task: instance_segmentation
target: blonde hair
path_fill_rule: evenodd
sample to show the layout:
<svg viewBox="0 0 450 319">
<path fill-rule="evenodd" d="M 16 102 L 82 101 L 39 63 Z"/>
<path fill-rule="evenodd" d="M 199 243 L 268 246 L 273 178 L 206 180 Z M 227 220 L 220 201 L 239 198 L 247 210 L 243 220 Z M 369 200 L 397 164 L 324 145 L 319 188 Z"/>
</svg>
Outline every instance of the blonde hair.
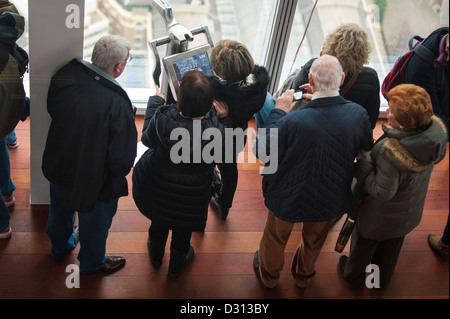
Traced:
<svg viewBox="0 0 450 319">
<path fill-rule="evenodd" d="M 211 64 L 214 72 L 220 77 L 225 80 L 230 84 L 233 84 L 244 80 L 251 74 L 252 74 L 255 68 L 255 63 L 247 47 L 241 43 L 233 40 L 223 40 L 218 42 L 211 52 Z"/>
<path fill-rule="evenodd" d="M 431 99 L 426 90 L 418 86 L 411 84 L 402 84 L 392 89 L 388 94 L 389 106 L 396 120 L 403 126 L 405 131 L 412 131 L 416 129 L 426 129 L 431 124 L 433 115 L 434 115 Z"/>
<path fill-rule="evenodd" d="M 327 36 L 323 48 L 323 54 L 326 54 L 334 56 L 338 58 L 347 76 L 352 76 L 361 72 L 365 64 L 368 64 L 370 59 L 371 47 L 369 43 L 367 34 L 359 25 L 350 23 L 351 24 L 344 24 L 339 27 L 333 32 Z"/>
</svg>

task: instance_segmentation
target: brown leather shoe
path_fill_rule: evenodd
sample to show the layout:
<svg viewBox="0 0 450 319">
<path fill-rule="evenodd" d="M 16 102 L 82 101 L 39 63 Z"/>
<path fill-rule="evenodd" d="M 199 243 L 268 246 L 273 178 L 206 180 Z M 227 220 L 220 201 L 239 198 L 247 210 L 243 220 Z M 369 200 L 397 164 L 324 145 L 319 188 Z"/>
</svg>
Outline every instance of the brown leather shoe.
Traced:
<svg viewBox="0 0 450 319">
<path fill-rule="evenodd" d="M 105 273 L 112 273 L 117 271 L 124 267 L 126 262 L 125 258 L 121 257 L 111 256 L 113 257 L 107 257 L 106 260 L 105 264 L 98 270 L 98 272 Z"/>
</svg>

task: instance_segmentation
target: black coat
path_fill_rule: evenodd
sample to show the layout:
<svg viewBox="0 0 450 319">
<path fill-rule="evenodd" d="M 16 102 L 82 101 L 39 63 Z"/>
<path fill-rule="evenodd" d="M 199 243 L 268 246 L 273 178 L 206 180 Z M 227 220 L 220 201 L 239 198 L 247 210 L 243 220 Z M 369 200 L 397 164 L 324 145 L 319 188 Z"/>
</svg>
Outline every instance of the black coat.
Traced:
<svg viewBox="0 0 450 319">
<path fill-rule="evenodd" d="M 256 66 L 253 75 L 255 79 L 255 83 L 251 85 L 243 87 L 232 85 L 223 84 L 218 77 L 212 77 L 211 79 L 216 95 L 216 99 L 227 103 L 229 108 L 229 116 L 233 122 L 233 128 L 241 128 L 245 131 L 248 127 L 248 122 L 252 119 L 255 114 L 261 110 L 265 102 L 268 87 L 270 79 L 267 71 L 264 67 Z"/>
<path fill-rule="evenodd" d="M 409 61 L 405 75 L 405 83 L 415 84 L 425 89 L 428 93 L 430 95 L 435 115 L 442 119 L 448 130 L 449 126 L 449 72 L 448 65 L 444 67 L 436 68 L 435 69 L 434 64 L 426 61 L 416 54 L 414 54 Z M 438 57 L 440 49 L 439 49 L 441 40 L 444 35 L 449 33 L 449 27 L 441 28 L 433 32 L 422 44 L 429 49 Z"/>
<path fill-rule="evenodd" d="M 363 106 L 368 113 L 373 130 L 375 128 L 379 117 L 380 109 L 380 83 L 378 75 L 376 71 L 369 67 L 364 67 L 351 88 L 343 97 L 348 100 Z M 311 66 L 316 59 L 314 57 L 304 65 L 295 79 L 291 88 L 297 90 L 300 86 L 309 82 L 308 76 Z M 351 76 L 347 76 L 344 83 L 340 89 L 344 88 L 351 79 Z"/>
<path fill-rule="evenodd" d="M 191 142 L 190 148 L 189 161 L 185 163 L 176 163 L 172 160 L 171 151 L 174 146 L 179 143 L 179 137 L 175 136 L 176 140 L 170 140 L 173 129 L 186 129 L 192 138 L 194 134 L 194 121 L 181 116 L 175 105 L 164 105 L 164 100 L 159 97 L 151 97 L 147 111 L 142 138 L 142 143 L 150 149 L 143 155 L 134 168 L 133 177 L 133 195 L 135 202 L 141 213 L 151 220 L 162 224 L 171 229 L 183 229 L 189 231 L 203 231 L 206 225 L 209 202 L 213 193 L 212 187 L 214 163 L 194 162 L 194 148 Z M 207 128 L 218 128 L 223 139 L 225 127 L 219 120 L 214 110 L 211 110 L 201 122 L 201 135 Z M 211 140 L 202 141 L 200 153 Z"/>
<path fill-rule="evenodd" d="M 135 160 L 137 148 L 137 133 L 135 125 L 134 112 L 131 102 L 126 93 L 122 88 L 95 72 L 79 61 L 73 60 L 58 71 L 52 79 L 48 94 L 47 108 L 52 119 L 43 156 L 42 170 L 46 178 L 51 182 L 64 187 L 71 192 L 71 205 L 73 209 L 82 212 L 90 211 L 94 209 L 96 202 L 108 202 L 128 195 L 128 186 L 126 177 L 130 172 Z"/>
</svg>

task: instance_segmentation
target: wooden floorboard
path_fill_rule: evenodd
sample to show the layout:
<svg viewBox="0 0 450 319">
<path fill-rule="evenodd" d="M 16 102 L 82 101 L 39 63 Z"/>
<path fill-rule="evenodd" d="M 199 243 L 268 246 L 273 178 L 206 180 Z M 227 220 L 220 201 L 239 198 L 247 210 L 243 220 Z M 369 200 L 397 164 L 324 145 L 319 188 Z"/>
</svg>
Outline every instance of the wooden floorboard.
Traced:
<svg viewBox="0 0 450 319">
<path fill-rule="evenodd" d="M 430 249 L 427 242 L 427 235 L 432 232 L 442 234 L 449 212 L 449 157 L 436 167 L 431 178 L 423 219 L 420 225 L 406 238 L 391 285 L 385 292 L 368 288 L 357 292 L 350 289 L 338 273 L 337 265 L 340 254 L 334 252 L 334 245 L 344 219 L 340 220 L 331 230 L 316 266 L 317 273 L 306 290 L 296 288 L 290 272 L 290 263 L 294 252 L 300 240 L 302 225 L 297 224 L 288 243 L 285 256 L 285 266 L 281 274 L 279 286 L 272 291 L 262 288 L 253 272 L 252 261 L 264 228 L 267 212 L 263 199 L 258 163 L 239 164 L 239 183 L 233 207 L 226 222 L 210 210 L 206 232 L 192 234 L 192 244 L 196 252 L 194 262 L 179 279 L 167 279 L 168 254 L 165 255 L 163 264 L 159 269 L 150 264 L 146 243 L 150 221 L 140 214 L 131 196 L 122 198 L 111 228 L 107 244 L 107 255 L 124 255 L 127 260 L 126 267 L 113 275 L 81 275 L 80 289 L 70 289 L 66 288 L 67 264 L 77 264 L 79 245 L 65 261 L 58 263 L 50 258 L 50 242 L 46 233 L 48 205 L 29 205 L 30 190 L 30 122 L 20 122 L 16 130 L 19 140 L 19 148 L 10 151 L 13 183 L 18 187 L 15 193 L 16 203 L 11 209 L 11 225 L 14 233 L 10 239 L 0 241 L 0 299 L 208 299 L 380 299 L 449 299 L 449 264 L 440 260 Z M 142 128 L 143 118 L 138 116 L 136 123 L 138 130 Z M 376 138 L 382 134 L 380 122 L 375 131 Z M 252 145 L 250 140 L 245 152 L 251 150 Z M 131 191 L 131 173 L 128 178 Z"/>
</svg>

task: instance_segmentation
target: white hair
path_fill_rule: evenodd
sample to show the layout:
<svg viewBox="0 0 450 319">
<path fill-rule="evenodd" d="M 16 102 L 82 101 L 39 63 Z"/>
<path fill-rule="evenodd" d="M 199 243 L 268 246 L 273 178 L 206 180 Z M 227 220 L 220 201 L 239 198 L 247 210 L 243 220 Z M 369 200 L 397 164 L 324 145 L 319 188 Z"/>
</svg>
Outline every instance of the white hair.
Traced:
<svg viewBox="0 0 450 319">
<path fill-rule="evenodd" d="M 314 84 L 315 88 L 319 91 L 329 91 L 338 90 L 341 85 L 343 69 L 339 61 L 336 57 L 328 55 L 324 55 L 319 58 L 315 60 L 310 69 L 310 72 L 314 80 Z"/>
<path fill-rule="evenodd" d="M 92 55 L 92 63 L 105 70 L 109 72 L 113 70 L 117 64 L 124 62 L 127 58 L 128 54 L 132 47 L 131 43 L 123 37 L 118 35 L 111 35 L 109 36 L 104 36 L 98 41 L 94 47 Z"/>
</svg>

